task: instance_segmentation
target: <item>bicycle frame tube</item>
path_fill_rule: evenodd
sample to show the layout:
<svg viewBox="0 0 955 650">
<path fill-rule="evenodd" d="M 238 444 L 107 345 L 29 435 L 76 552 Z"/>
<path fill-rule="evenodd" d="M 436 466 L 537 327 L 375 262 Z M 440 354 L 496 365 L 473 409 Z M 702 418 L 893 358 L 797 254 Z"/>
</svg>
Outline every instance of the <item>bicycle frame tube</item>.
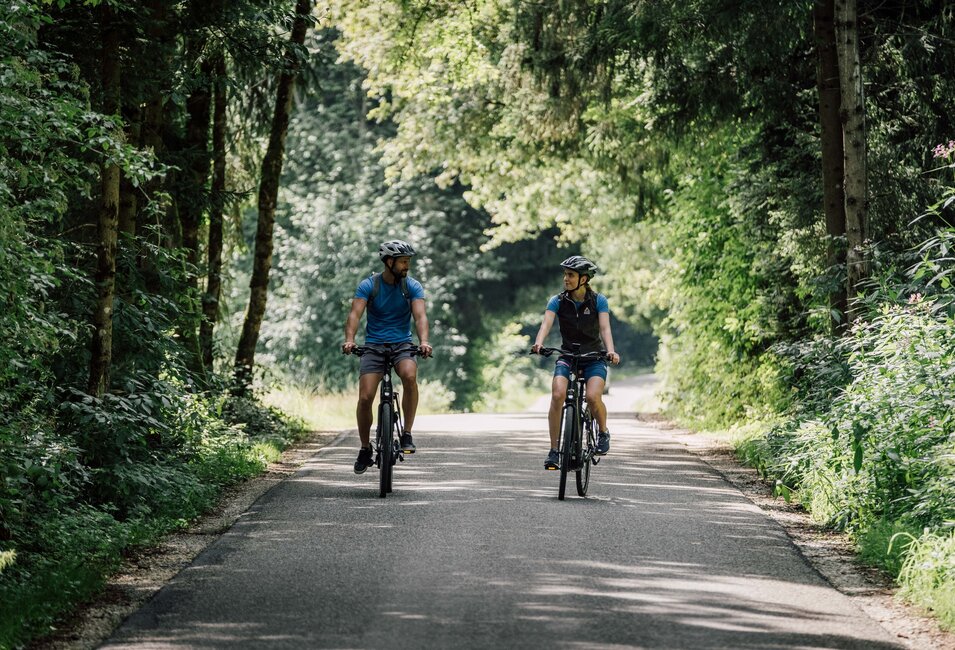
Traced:
<svg viewBox="0 0 955 650">
<path fill-rule="evenodd" d="M 387 359 L 385 372 L 383 374 L 379 394 L 379 408 L 385 408 L 390 407 L 394 416 L 392 421 L 399 431 L 402 430 L 402 426 L 400 409 L 398 403 L 398 395 L 394 392 L 391 374 L 394 365 L 390 355 Z M 381 420 L 379 416 L 379 424 Z"/>
<path fill-rule="evenodd" d="M 564 416 L 566 416 L 568 406 L 573 407 L 573 415 L 576 421 L 572 429 L 575 433 L 575 439 L 572 443 L 571 449 L 581 448 L 586 445 L 582 438 L 585 434 L 584 430 L 583 407 L 586 391 L 586 381 L 580 370 L 580 360 L 575 357 L 572 363 L 570 375 L 572 379 L 568 384 L 567 395 L 565 399 Z M 561 462 L 568 463 L 569 459 L 564 458 Z M 577 462 L 582 462 L 578 457 Z M 561 448 L 565 448 L 562 443 Z"/>
<path fill-rule="evenodd" d="M 582 408 L 585 397 L 586 389 L 586 381 L 579 371 L 579 360 L 575 358 L 571 369 L 572 380 L 568 384 L 567 395 L 565 399 L 565 405 L 573 405 L 578 414 L 582 414 L 583 410 Z"/>
</svg>

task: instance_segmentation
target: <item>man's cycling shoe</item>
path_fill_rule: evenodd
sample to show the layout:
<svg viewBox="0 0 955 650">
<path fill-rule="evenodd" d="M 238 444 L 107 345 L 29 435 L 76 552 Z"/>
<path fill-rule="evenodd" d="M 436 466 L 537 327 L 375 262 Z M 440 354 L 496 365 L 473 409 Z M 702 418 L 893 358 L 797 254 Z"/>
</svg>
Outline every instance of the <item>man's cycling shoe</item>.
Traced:
<svg viewBox="0 0 955 650">
<path fill-rule="evenodd" d="M 559 469 L 559 455 L 557 449 L 551 449 L 549 452 L 544 464 L 545 470 L 555 470 Z"/>
<path fill-rule="evenodd" d="M 609 431 L 599 432 L 598 436 L 596 449 L 594 453 L 599 456 L 606 455 L 610 449 L 610 435 Z"/>
<path fill-rule="evenodd" d="M 406 432 L 401 435 L 400 439 L 401 445 L 401 451 L 406 454 L 412 454 L 416 452 L 416 447 L 413 442 L 412 435 Z"/>
<path fill-rule="evenodd" d="M 373 465 L 373 457 L 371 447 L 366 448 L 361 448 L 354 466 L 354 472 L 357 474 L 361 474 L 365 472 L 369 466 Z"/>
</svg>

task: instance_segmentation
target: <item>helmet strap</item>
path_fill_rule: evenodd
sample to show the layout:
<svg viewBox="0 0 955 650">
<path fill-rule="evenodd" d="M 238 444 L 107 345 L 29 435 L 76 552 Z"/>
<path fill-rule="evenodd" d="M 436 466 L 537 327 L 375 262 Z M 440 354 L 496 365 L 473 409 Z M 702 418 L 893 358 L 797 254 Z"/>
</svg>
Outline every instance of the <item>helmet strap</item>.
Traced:
<svg viewBox="0 0 955 650">
<path fill-rule="evenodd" d="M 585 290 L 584 295 L 586 298 L 586 294 L 589 289 L 589 280 L 586 286 L 583 280 L 584 275 L 578 275 L 578 281 L 577 286 L 572 289 L 567 290 L 566 293 L 570 298 L 574 294 L 583 286 L 585 286 Z"/>
<path fill-rule="evenodd" d="M 387 283 L 392 284 L 397 280 L 393 270 L 394 262 L 394 258 L 389 256 L 383 260 L 387 275 L 385 279 L 388 281 L 387 279 L 389 276 L 392 280 Z M 391 264 L 388 263 L 391 262 Z"/>
</svg>

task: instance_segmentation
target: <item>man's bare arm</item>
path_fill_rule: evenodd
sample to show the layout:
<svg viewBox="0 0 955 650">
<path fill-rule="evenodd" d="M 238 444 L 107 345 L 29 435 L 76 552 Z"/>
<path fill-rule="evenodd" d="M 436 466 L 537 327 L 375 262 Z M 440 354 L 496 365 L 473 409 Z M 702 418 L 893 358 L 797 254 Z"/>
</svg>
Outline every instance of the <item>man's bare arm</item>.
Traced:
<svg viewBox="0 0 955 650">
<path fill-rule="evenodd" d="M 345 339 L 341 349 L 348 355 L 355 346 L 355 337 L 360 321 L 362 315 L 367 305 L 367 300 L 360 298 L 354 298 L 352 302 L 351 308 L 345 322 L 344 333 Z"/>
</svg>

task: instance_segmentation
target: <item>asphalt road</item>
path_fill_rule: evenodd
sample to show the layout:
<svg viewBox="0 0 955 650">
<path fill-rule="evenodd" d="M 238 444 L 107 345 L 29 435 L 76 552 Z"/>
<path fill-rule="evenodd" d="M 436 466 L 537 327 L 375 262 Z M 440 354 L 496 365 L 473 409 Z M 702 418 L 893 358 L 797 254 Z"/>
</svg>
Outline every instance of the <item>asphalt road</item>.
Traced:
<svg viewBox="0 0 955 650">
<path fill-rule="evenodd" d="M 359 477 L 351 471 L 358 444 L 354 434 L 318 454 L 294 476 L 266 493 L 234 526 L 127 621 L 103 647 L 112 648 L 836 648 L 902 648 L 809 566 L 779 526 L 664 431 L 642 426 L 626 411 L 644 385 L 617 381 L 611 393 L 613 448 L 592 474 L 590 496 L 578 499 L 571 483 L 567 500 L 557 501 L 558 473 L 542 470 L 547 447 L 544 414 L 434 416 L 421 418 L 415 431 L 419 452 L 396 468 L 393 495 L 380 500 L 374 470 Z"/>
</svg>

